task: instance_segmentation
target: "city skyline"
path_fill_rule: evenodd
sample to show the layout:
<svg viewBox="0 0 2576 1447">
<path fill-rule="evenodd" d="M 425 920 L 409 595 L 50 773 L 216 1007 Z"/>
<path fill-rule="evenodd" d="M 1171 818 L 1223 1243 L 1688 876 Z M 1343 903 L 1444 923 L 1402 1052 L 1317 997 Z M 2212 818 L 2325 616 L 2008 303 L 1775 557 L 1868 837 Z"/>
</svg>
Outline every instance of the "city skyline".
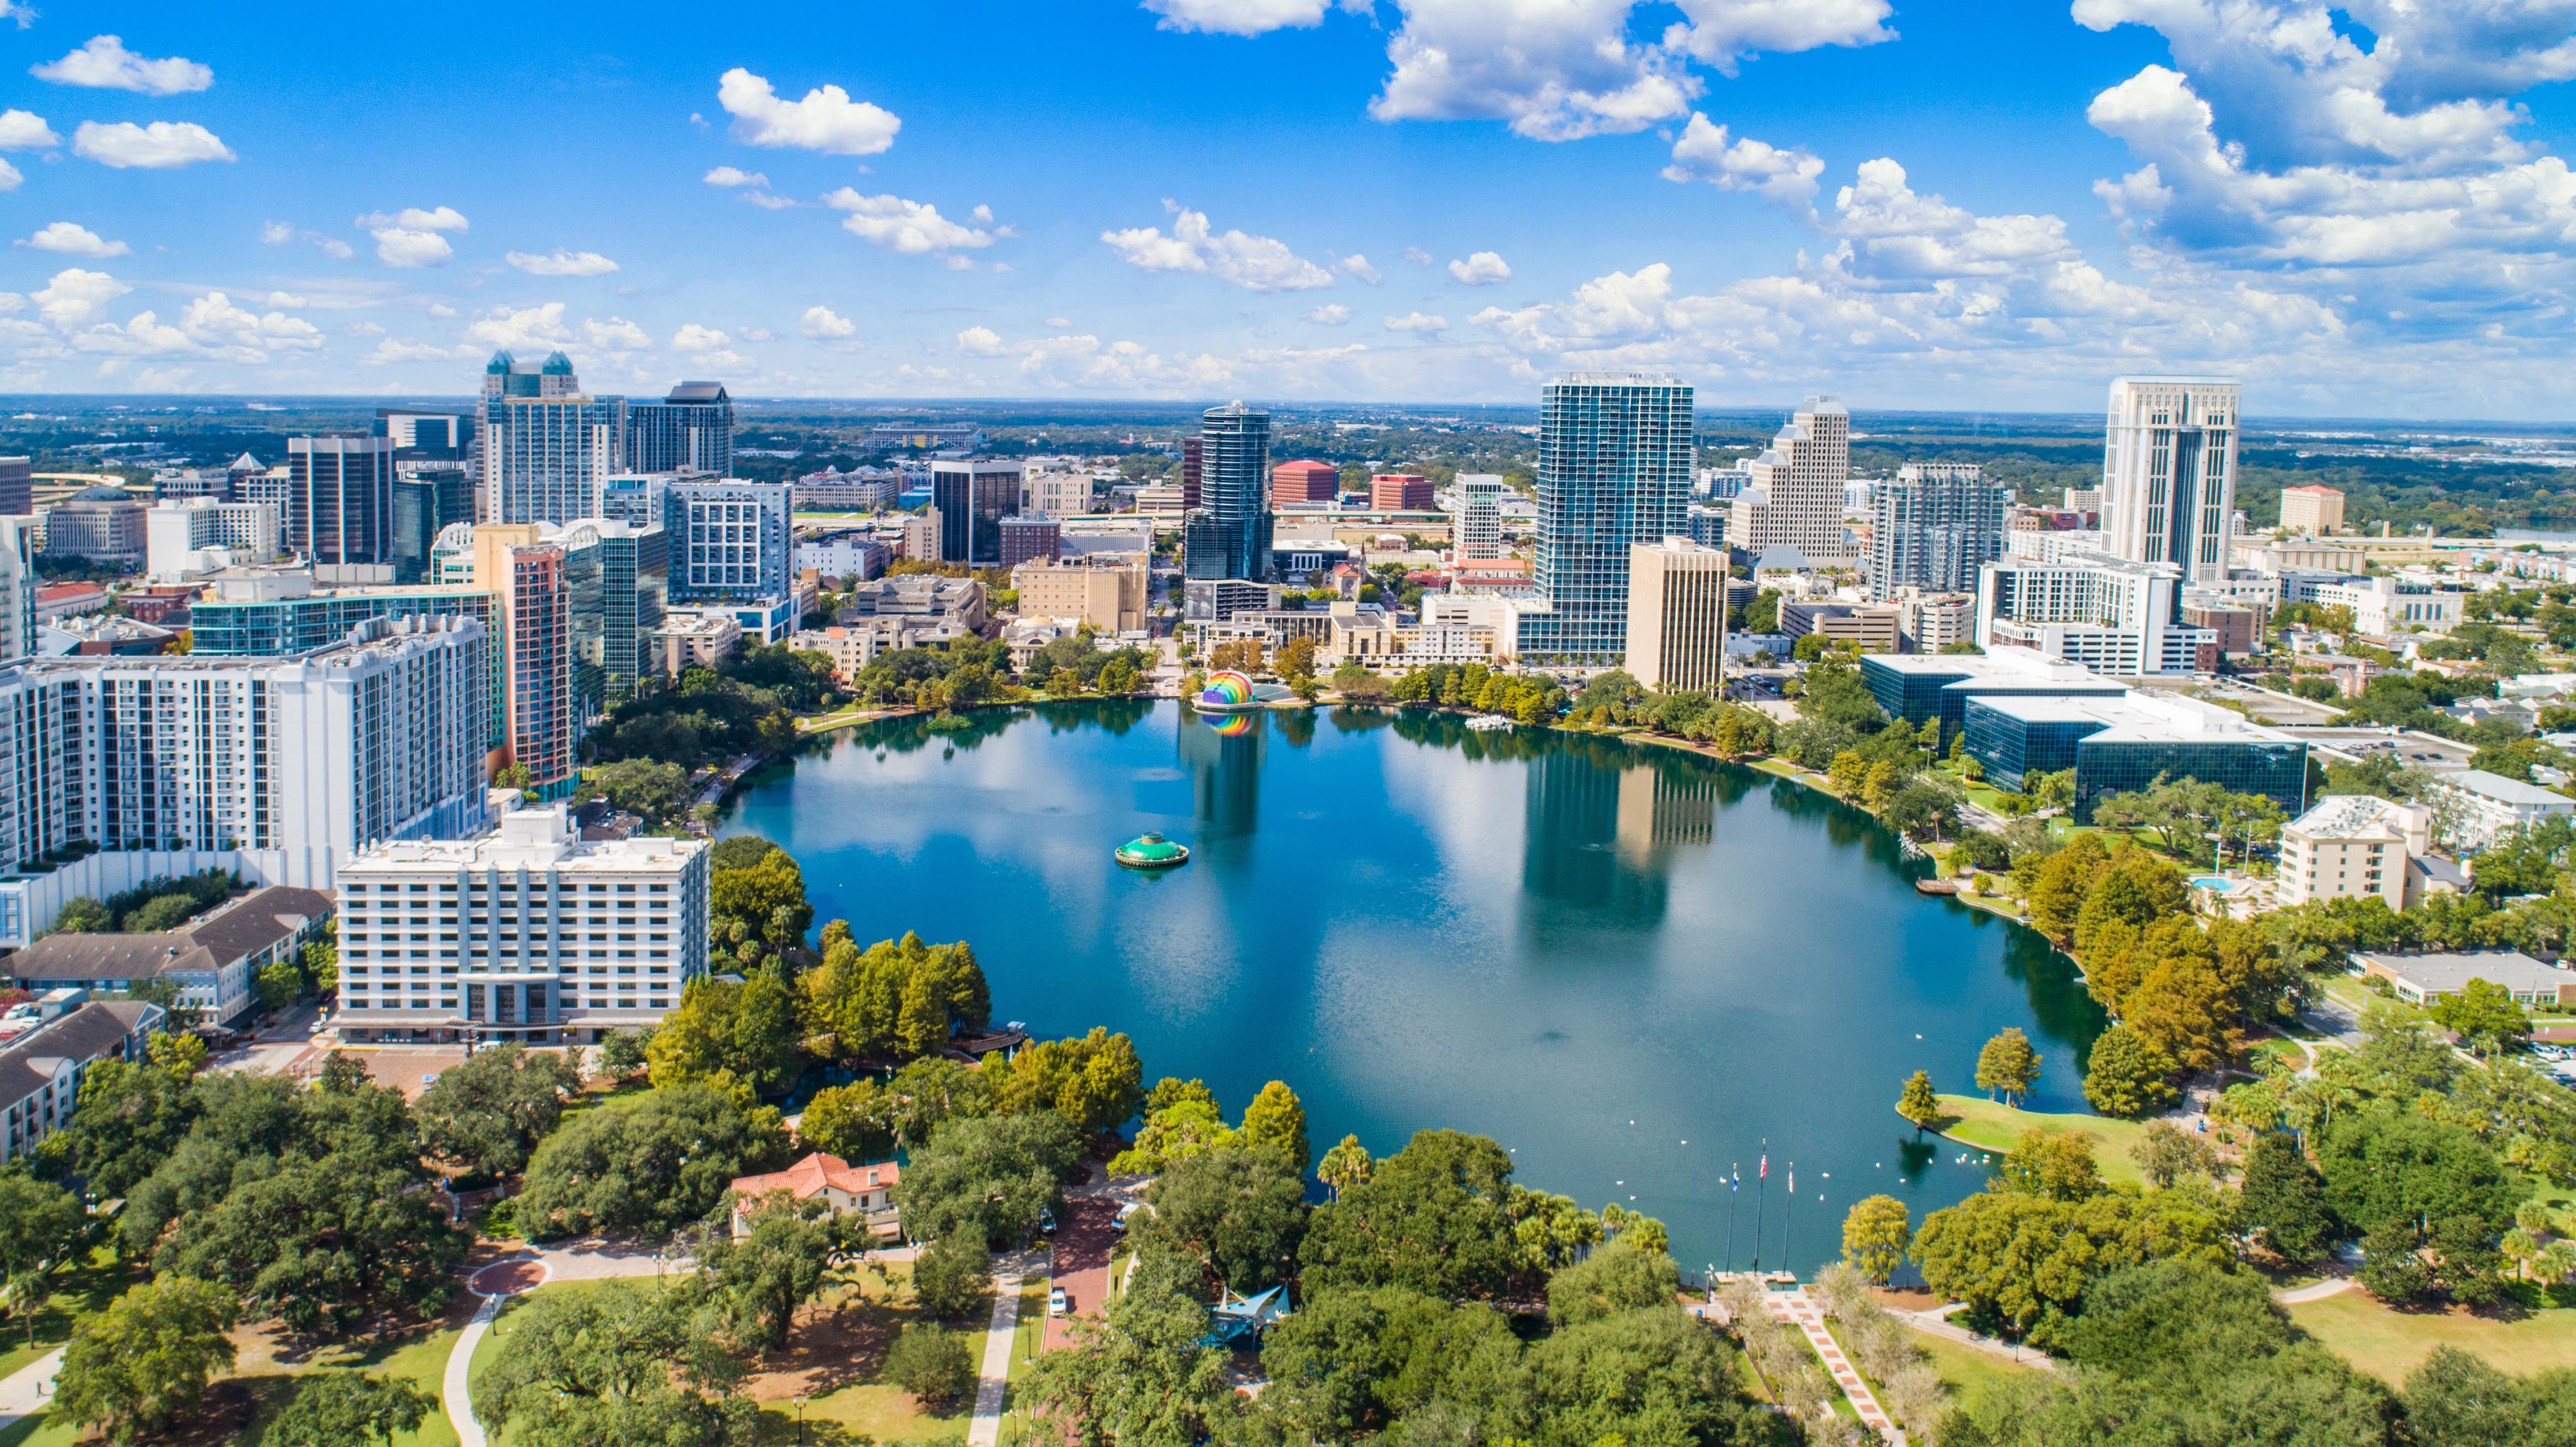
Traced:
<svg viewBox="0 0 2576 1447">
<path fill-rule="evenodd" d="M 2565 411 L 2570 45 L 2544 19 L 2281 3 L 2212 8 L 2091 0 L 1968 14 L 1864 0 L 1563 6 L 1435 0 L 1152 0 L 968 17 L 891 11 L 859 25 L 781 10 L 725 32 L 637 22 L 606 38 L 576 14 L 532 13 L 503 54 L 422 53 L 398 15 L 317 11 L 248 33 L 219 13 L 135 15 L 92 4 L 14 8 L 0 39 L 24 79 L 0 105 L 0 197 L 14 244 L 0 273 L 0 389 L 25 392 L 457 393 L 494 349 L 567 350 L 597 392 L 657 396 L 679 380 L 722 379 L 736 396 L 1524 401 L 1554 372 L 1640 368 L 1673 371 L 1712 406 L 1782 404 L 1819 390 L 1885 409 L 2092 410 L 2098 378 L 2129 372 L 2224 372 L 2244 379 L 2257 415 L 2545 419 Z M 402 54 L 398 77 L 353 86 L 338 57 Z M 1239 85 L 1165 84 L 1219 68 Z"/>
</svg>

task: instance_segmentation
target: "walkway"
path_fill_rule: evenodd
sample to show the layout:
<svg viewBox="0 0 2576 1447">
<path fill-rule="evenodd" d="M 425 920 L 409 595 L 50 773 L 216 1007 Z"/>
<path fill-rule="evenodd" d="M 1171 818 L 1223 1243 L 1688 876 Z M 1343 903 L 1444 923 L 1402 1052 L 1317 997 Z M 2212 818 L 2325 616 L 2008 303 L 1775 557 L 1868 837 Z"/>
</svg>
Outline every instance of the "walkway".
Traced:
<svg viewBox="0 0 2576 1447">
<path fill-rule="evenodd" d="M 1820 1306 L 1811 1298 L 1803 1285 L 1784 1292 L 1765 1291 L 1763 1301 L 1772 1315 L 1799 1328 L 1857 1412 L 1862 1423 L 1880 1433 L 1894 1447 L 1906 1447 L 1906 1437 L 1881 1407 L 1867 1383 L 1846 1357 L 1842 1349 L 1824 1325 Z"/>
<path fill-rule="evenodd" d="M 487 1447 L 487 1437 L 473 1411 L 470 1394 L 470 1365 L 473 1352 L 494 1321 L 505 1296 L 485 1296 L 462 1333 L 445 1367 L 441 1391 L 443 1408 L 463 1447 Z"/>
<path fill-rule="evenodd" d="M 41 1358 L 30 1363 L 0 1382 L 0 1431 L 5 1431 L 27 1417 L 46 1410 L 50 1403 L 53 1380 L 62 1363 L 63 1350 L 58 1348 Z"/>
<path fill-rule="evenodd" d="M 463 1447 L 487 1447 L 487 1438 L 473 1411 L 470 1389 L 470 1364 L 473 1353 L 508 1299 L 550 1282 L 648 1276 L 694 1269 L 694 1263 L 632 1246 L 589 1240 L 567 1246 L 523 1251 L 481 1267 L 468 1278 L 468 1287 L 483 1298 L 452 1350 L 442 1378 L 442 1405 Z"/>
<path fill-rule="evenodd" d="M 1006 1259 L 994 1278 L 995 1298 L 983 1352 L 972 1419 L 966 1441 L 968 1447 L 996 1447 L 1005 1408 L 1006 1389 L 1024 1269 L 1042 1260 L 1041 1252 L 1029 1252 Z"/>
<path fill-rule="evenodd" d="M 1946 1316 L 1965 1308 L 1966 1303 L 1952 1303 L 1932 1312 L 1920 1312 L 1890 1307 L 1888 1313 L 1915 1329 L 2014 1362 L 2019 1365 L 2049 1371 L 2057 1370 L 2057 1364 L 2044 1353 L 2016 1344 L 1977 1334 L 1947 1321 Z"/>
<path fill-rule="evenodd" d="M 2356 1285 L 2350 1277 L 2336 1277 L 2304 1287 L 2285 1291 L 2275 1290 L 2272 1295 L 2274 1301 L 2284 1305 L 2291 1305 L 2322 1300 L 2342 1293 Z"/>
</svg>

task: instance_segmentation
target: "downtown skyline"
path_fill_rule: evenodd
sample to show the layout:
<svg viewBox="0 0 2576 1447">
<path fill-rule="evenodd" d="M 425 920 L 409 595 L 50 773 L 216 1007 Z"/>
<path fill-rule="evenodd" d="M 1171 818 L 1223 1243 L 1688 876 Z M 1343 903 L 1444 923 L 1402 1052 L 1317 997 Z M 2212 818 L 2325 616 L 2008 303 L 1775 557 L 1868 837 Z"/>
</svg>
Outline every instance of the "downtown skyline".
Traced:
<svg viewBox="0 0 2576 1447">
<path fill-rule="evenodd" d="M 2219 371 L 2241 378 L 2252 415 L 2561 419 L 2571 395 L 2567 288 L 2576 188 L 2567 171 L 2576 5 L 2404 7 L 2102 0 L 1958 10 L 1851 0 L 1326 3 L 1322 0 L 1156 0 L 864 17 L 785 7 L 707 34 L 699 12 L 527 13 L 500 46 L 429 45 L 402 16 L 280 8 L 255 27 L 216 11 L 11 3 L 0 26 L 0 205 L 11 241 L 0 277 L 0 391 L 465 394 L 493 350 L 568 351 L 596 392 L 654 394 L 683 378 L 719 378 L 738 396 L 1196 398 L 1527 403 L 1551 373 L 1628 366 L 1672 371 L 1713 408 L 1837 391 L 1863 407 L 2087 412 L 2112 374 Z"/>
</svg>

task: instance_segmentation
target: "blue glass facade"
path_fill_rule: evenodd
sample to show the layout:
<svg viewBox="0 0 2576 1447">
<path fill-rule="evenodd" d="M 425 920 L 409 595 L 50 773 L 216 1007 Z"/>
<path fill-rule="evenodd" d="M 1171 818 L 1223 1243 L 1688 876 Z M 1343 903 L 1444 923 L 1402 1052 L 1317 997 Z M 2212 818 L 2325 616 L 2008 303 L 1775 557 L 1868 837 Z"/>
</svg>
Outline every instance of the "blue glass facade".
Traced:
<svg viewBox="0 0 2576 1447">
<path fill-rule="evenodd" d="M 1542 399 L 1535 582 L 1547 609 L 1522 616 L 1517 649 L 1523 658 L 1614 662 L 1624 660 L 1631 544 L 1690 534 L 1689 502 L 1694 454 L 1693 388 L 1674 378 L 1650 373 L 1571 373 L 1545 386 Z"/>
<path fill-rule="evenodd" d="M 2305 743 L 2176 741 L 2087 741 L 2078 748 L 2076 818 L 2089 823 L 2094 802 L 2104 794 L 2146 789 L 2163 776 L 2218 784 L 2232 792 L 2265 795 L 2278 804 L 2286 817 L 2294 817 L 2306 810 L 2307 762 Z"/>
<path fill-rule="evenodd" d="M 190 608 L 191 653 L 221 656 L 292 656 L 340 642 L 359 622 L 380 617 L 465 615 L 482 623 L 487 630 L 487 707 L 491 743 L 498 744 L 506 735 L 501 671 L 506 662 L 497 597 L 481 590 L 389 589 L 314 594 L 306 597 L 242 603 L 197 600 Z"/>
<path fill-rule="evenodd" d="M 1270 495 L 1269 414 L 1236 402 L 1205 411 L 1201 425 L 1199 503 L 1188 511 L 1184 524 L 1183 568 L 1187 579 L 1268 581 L 1272 568 L 1273 515 Z"/>
<path fill-rule="evenodd" d="M 1966 740 L 1965 752 L 1983 766 L 1988 783 L 2010 793 L 2024 790 L 2031 775 L 2078 767 L 2078 745 L 2083 738 L 2110 727 L 2105 721 L 2094 719 L 2027 721 L 1969 699 L 1964 701 L 1962 725 Z"/>
</svg>

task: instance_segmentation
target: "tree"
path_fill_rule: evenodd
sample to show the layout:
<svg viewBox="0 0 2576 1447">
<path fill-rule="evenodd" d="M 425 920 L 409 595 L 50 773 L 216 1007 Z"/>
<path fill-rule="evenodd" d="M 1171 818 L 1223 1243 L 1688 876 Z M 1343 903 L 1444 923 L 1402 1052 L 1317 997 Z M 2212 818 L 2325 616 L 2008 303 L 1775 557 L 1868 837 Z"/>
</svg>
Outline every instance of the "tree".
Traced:
<svg viewBox="0 0 2576 1447">
<path fill-rule="evenodd" d="M 1316 1210 L 1298 1257 L 1308 1294 L 1340 1286 L 1403 1285 L 1446 1300 L 1500 1294 L 1516 1268 L 1513 1234 L 1504 1211 L 1512 1166 L 1508 1153 L 1489 1139 L 1445 1130 L 1419 1131 L 1402 1151 L 1376 1164 L 1368 1179 L 1344 1186 L 1336 1202 Z"/>
<path fill-rule="evenodd" d="M 785 1344 L 796 1310 L 820 1291 L 836 1241 L 831 1226 L 781 1193 L 749 1205 L 747 1232 L 734 1237 L 729 1221 L 720 1220 L 700 1229 L 692 1253 L 699 1268 L 695 1282 L 715 1310 L 735 1351 L 750 1353 L 767 1352 Z"/>
<path fill-rule="evenodd" d="M 1842 1259 L 1863 1273 L 1874 1284 L 1885 1285 L 1902 1262 L 1913 1238 L 1906 1205 L 1899 1199 L 1879 1193 L 1863 1199 L 1848 1211 L 1843 1229 Z"/>
<path fill-rule="evenodd" d="M 943 1320 L 970 1320 L 980 1312 L 990 1289 L 991 1256 L 982 1239 L 965 1232 L 953 1232 L 936 1239 L 916 1257 L 913 1276 L 914 1295 L 922 1309 Z"/>
<path fill-rule="evenodd" d="M 709 901 L 711 938 L 730 946 L 738 963 L 745 969 L 792 949 L 801 949 L 813 915 L 799 867 L 791 855 L 773 845 L 748 867 L 729 867 L 723 858 L 713 860 Z"/>
<path fill-rule="evenodd" d="M 1308 1222 L 1302 1175 L 1278 1146 L 1245 1144 L 1203 1152 L 1175 1163 L 1157 1179 L 1147 1199 L 1154 1209 L 1143 1232 L 1204 1263 L 1216 1277 L 1238 1292 L 1253 1293 L 1275 1284 L 1292 1272 Z"/>
<path fill-rule="evenodd" d="M 1017 1248 L 1034 1236 L 1042 1209 L 1062 1210 L 1061 1181 L 1081 1154 L 1081 1138 L 1069 1120 L 1052 1110 L 1025 1114 L 950 1120 L 938 1128 L 925 1145 L 914 1151 L 895 1192 L 908 1236 L 932 1241 L 956 1233 L 977 1242 Z"/>
<path fill-rule="evenodd" d="M 555 1129 L 567 1100 L 581 1090 L 579 1071 L 560 1054 L 527 1052 L 514 1042 L 479 1050 L 464 1061 L 444 1069 L 416 1104 L 425 1149 L 435 1155 L 463 1163 L 483 1175 L 498 1176 L 523 1171 L 536 1144 Z"/>
<path fill-rule="evenodd" d="M 24 1272 L 48 1269 L 63 1262 L 84 1228 L 86 1217 L 81 1203 L 59 1186 L 33 1178 L 20 1170 L 0 1171 L 0 1275 L 14 1277 Z"/>
<path fill-rule="evenodd" d="M 2079 1307 L 2091 1283 L 2122 1267 L 2158 1259 L 2192 1258 L 2223 1264 L 2231 1259 L 2225 1206 L 2203 1188 L 2185 1186 L 2144 1195 L 2132 1190 L 2105 1190 L 2074 1201 L 2017 1190 L 1987 1190 L 1928 1216 L 1915 1235 L 1914 1252 L 1928 1286 L 1946 1299 L 1967 1301 L 1976 1314 L 2047 1346 Z"/>
<path fill-rule="evenodd" d="M 1318 1169 L 1319 1178 L 1331 1189 L 1336 1200 L 1346 1187 L 1365 1182 L 1371 1174 L 1372 1161 L 1369 1153 L 1355 1134 L 1346 1134 L 1343 1140 L 1326 1152 Z"/>
<path fill-rule="evenodd" d="M 437 1409 L 437 1400 L 406 1379 L 351 1372 L 329 1372 L 304 1375 L 294 1396 L 261 1438 L 266 1447 L 347 1447 L 377 1441 L 389 1447 L 398 1435 L 415 1431 Z"/>
<path fill-rule="evenodd" d="M 1284 1082 L 1274 1080 L 1265 1085 L 1243 1114 L 1241 1132 L 1247 1145 L 1271 1145 L 1281 1150 L 1301 1176 L 1312 1162 L 1302 1102 Z"/>
<path fill-rule="evenodd" d="M 100 1425 L 112 1442 L 124 1443 L 148 1439 L 197 1408 L 214 1373 L 233 1364 L 237 1348 L 223 1333 L 234 1324 L 238 1309 L 231 1293 L 211 1283 L 172 1276 L 137 1284 L 75 1333 L 65 1350 L 55 1390 L 56 1408 L 73 1422 Z"/>
<path fill-rule="evenodd" d="M 2499 1161 L 2487 1146 L 2462 1127 L 2404 1111 L 2371 1110 L 2345 1114 L 2322 1138 L 2317 1152 L 2326 1203 L 2336 1217 L 2364 1233 L 2391 1223 L 2404 1223 L 2419 1231 L 2431 1222 L 2455 1216 L 2489 1218 L 2502 1214 L 2511 1193 Z"/>
<path fill-rule="evenodd" d="M 654 1032 L 650 1026 L 637 1030 L 613 1030 L 601 1044 L 593 1058 L 596 1067 L 604 1077 L 612 1082 L 623 1082 L 644 1068 L 648 1061 L 649 1039 Z"/>
<path fill-rule="evenodd" d="M 787 1163 L 787 1135 L 775 1109 L 743 1107 L 729 1096 L 701 1084 L 668 1087 L 575 1115 L 535 1148 L 516 1210 L 521 1227 L 537 1237 L 591 1230 L 669 1231 L 707 1217 L 737 1177 L 778 1169 Z"/>
<path fill-rule="evenodd" d="M 508 1343 L 474 1385 L 474 1406 L 495 1437 L 530 1447 L 750 1447 L 759 1440 L 757 1405 L 731 1393 L 743 1370 L 708 1334 L 691 1329 L 696 1290 L 688 1282 L 665 1285 L 638 1281 L 581 1293 L 537 1292 L 498 1326 Z"/>
<path fill-rule="evenodd" d="M 2506 987 L 2486 980 L 2473 978 L 2458 992 L 2442 996 L 2425 1012 L 2432 1020 L 2466 1038 L 2479 1052 L 2492 1057 L 2529 1037 L 2531 1026 L 2528 1016 Z"/>
<path fill-rule="evenodd" d="M 1918 1069 L 1908 1079 L 1896 1107 L 1898 1114 L 1916 1126 L 1918 1136 L 1934 1122 L 1944 1117 L 1946 1113 L 1939 1100 L 1927 1071 Z"/>
<path fill-rule="evenodd" d="M 1590 1253 L 1582 1260 L 1559 1270 L 1549 1278 L 1547 1292 L 1550 1319 L 1560 1328 L 1600 1320 L 1616 1313 L 1673 1303 L 1678 1287 L 1678 1269 L 1668 1254 L 1617 1242 Z"/>
<path fill-rule="evenodd" d="M 282 957 L 260 968 L 255 979 L 255 989 L 261 1008 L 276 1011 L 290 1004 L 305 990 L 306 978 L 296 959 Z"/>
<path fill-rule="evenodd" d="M 2370 1231 L 2362 1240 L 2363 1259 L 2355 1277 L 2369 1293 L 2392 1306 L 2405 1306 L 2431 1296 L 2435 1283 L 2431 1265 L 2424 1259 L 2418 1232 L 2411 1221 L 2395 1218 Z"/>
<path fill-rule="evenodd" d="M 1047 1438 L 1076 1441 L 1091 1447 L 1109 1443 L 1179 1447 L 1202 1440 L 1231 1392 L 1223 1375 L 1225 1355 L 1207 1342 L 1208 1312 L 1197 1264 L 1175 1251 L 1141 1250 L 1125 1290 L 1105 1304 L 1102 1321 L 1077 1320 L 1070 1346 L 1040 1355 L 1021 1386 Z"/>
<path fill-rule="evenodd" d="M 1017 1052 L 994 1087 L 994 1105 L 1006 1114 L 1053 1109 L 1073 1122 L 1085 1136 L 1114 1129 L 1133 1117 L 1144 1098 L 1141 1063 L 1128 1036 L 1096 1026 L 1084 1037 L 1038 1042 Z"/>
<path fill-rule="evenodd" d="M 2008 1104 L 2014 1104 L 2034 1086 L 2041 1072 L 2041 1062 L 2023 1031 L 2017 1027 L 2007 1027 L 1989 1040 L 1981 1050 L 1974 1078 L 1977 1088 L 1987 1091 L 1991 1098 L 1999 1091 Z"/>
<path fill-rule="evenodd" d="M 2084 1200 L 2100 1189 L 2100 1178 L 2091 1137 L 2078 1132 L 2031 1126 L 2021 1131 L 2002 1165 L 2003 1179 L 2014 1189 L 2069 1202 Z"/>
<path fill-rule="evenodd" d="M 882 1374 L 933 1409 L 945 1408 L 961 1400 L 976 1387 L 976 1371 L 965 1338 L 932 1325 L 915 1325 L 904 1329 L 888 1350 Z"/>
<path fill-rule="evenodd" d="M 877 1081 L 864 1079 L 845 1086 L 828 1087 L 813 1094 L 795 1127 L 802 1148 L 823 1152 L 851 1162 L 867 1162 L 890 1154 L 896 1142 L 888 1121 L 896 1102 Z"/>
<path fill-rule="evenodd" d="M 2114 1026 L 2096 1038 L 2089 1057 L 2084 1089 L 2088 1102 L 2104 1115 L 2132 1119 L 2171 1107 L 2180 1097 L 2171 1080 L 2176 1065 L 2159 1044 L 2140 1031 L 2124 1024 Z"/>
<path fill-rule="evenodd" d="M 2203 1260 L 2152 1261 L 2111 1273 L 2085 1293 L 2083 1314 L 2063 1334 L 2067 1355 L 2078 1364 L 2125 1378 L 2165 1382 L 2222 1364 L 2232 1366 L 2281 1351 L 2295 1335 L 2285 1315 L 2273 1304 L 2264 1279 Z"/>
<path fill-rule="evenodd" d="M 827 925 L 823 965 L 798 980 L 798 1008 L 803 1034 L 829 1058 L 906 1060 L 938 1052 L 959 1032 L 983 1030 L 990 1021 L 990 989 L 968 943 L 929 945 L 913 932 L 858 950 L 843 925 L 837 938 Z"/>
<path fill-rule="evenodd" d="M 804 1067 L 793 994 L 773 973 L 760 969 L 740 985 L 709 977 L 689 981 L 679 1004 L 656 1029 L 646 1049 L 656 1086 L 701 1082 L 738 1095 L 747 1103 L 761 1096 L 782 1094 Z"/>
<path fill-rule="evenodd" d="M 2168 1120 L 2150 1121 L 2139 1139 L 2131 1145 L 2127 1154 L 2157 1188 L 2168 1188 L 2185 1175 L 2213 1176 L 2219 1168 L 2217 1157 L 2206 1141 L 2194 1134 L 2185 1132 Z"/>
</svg>

